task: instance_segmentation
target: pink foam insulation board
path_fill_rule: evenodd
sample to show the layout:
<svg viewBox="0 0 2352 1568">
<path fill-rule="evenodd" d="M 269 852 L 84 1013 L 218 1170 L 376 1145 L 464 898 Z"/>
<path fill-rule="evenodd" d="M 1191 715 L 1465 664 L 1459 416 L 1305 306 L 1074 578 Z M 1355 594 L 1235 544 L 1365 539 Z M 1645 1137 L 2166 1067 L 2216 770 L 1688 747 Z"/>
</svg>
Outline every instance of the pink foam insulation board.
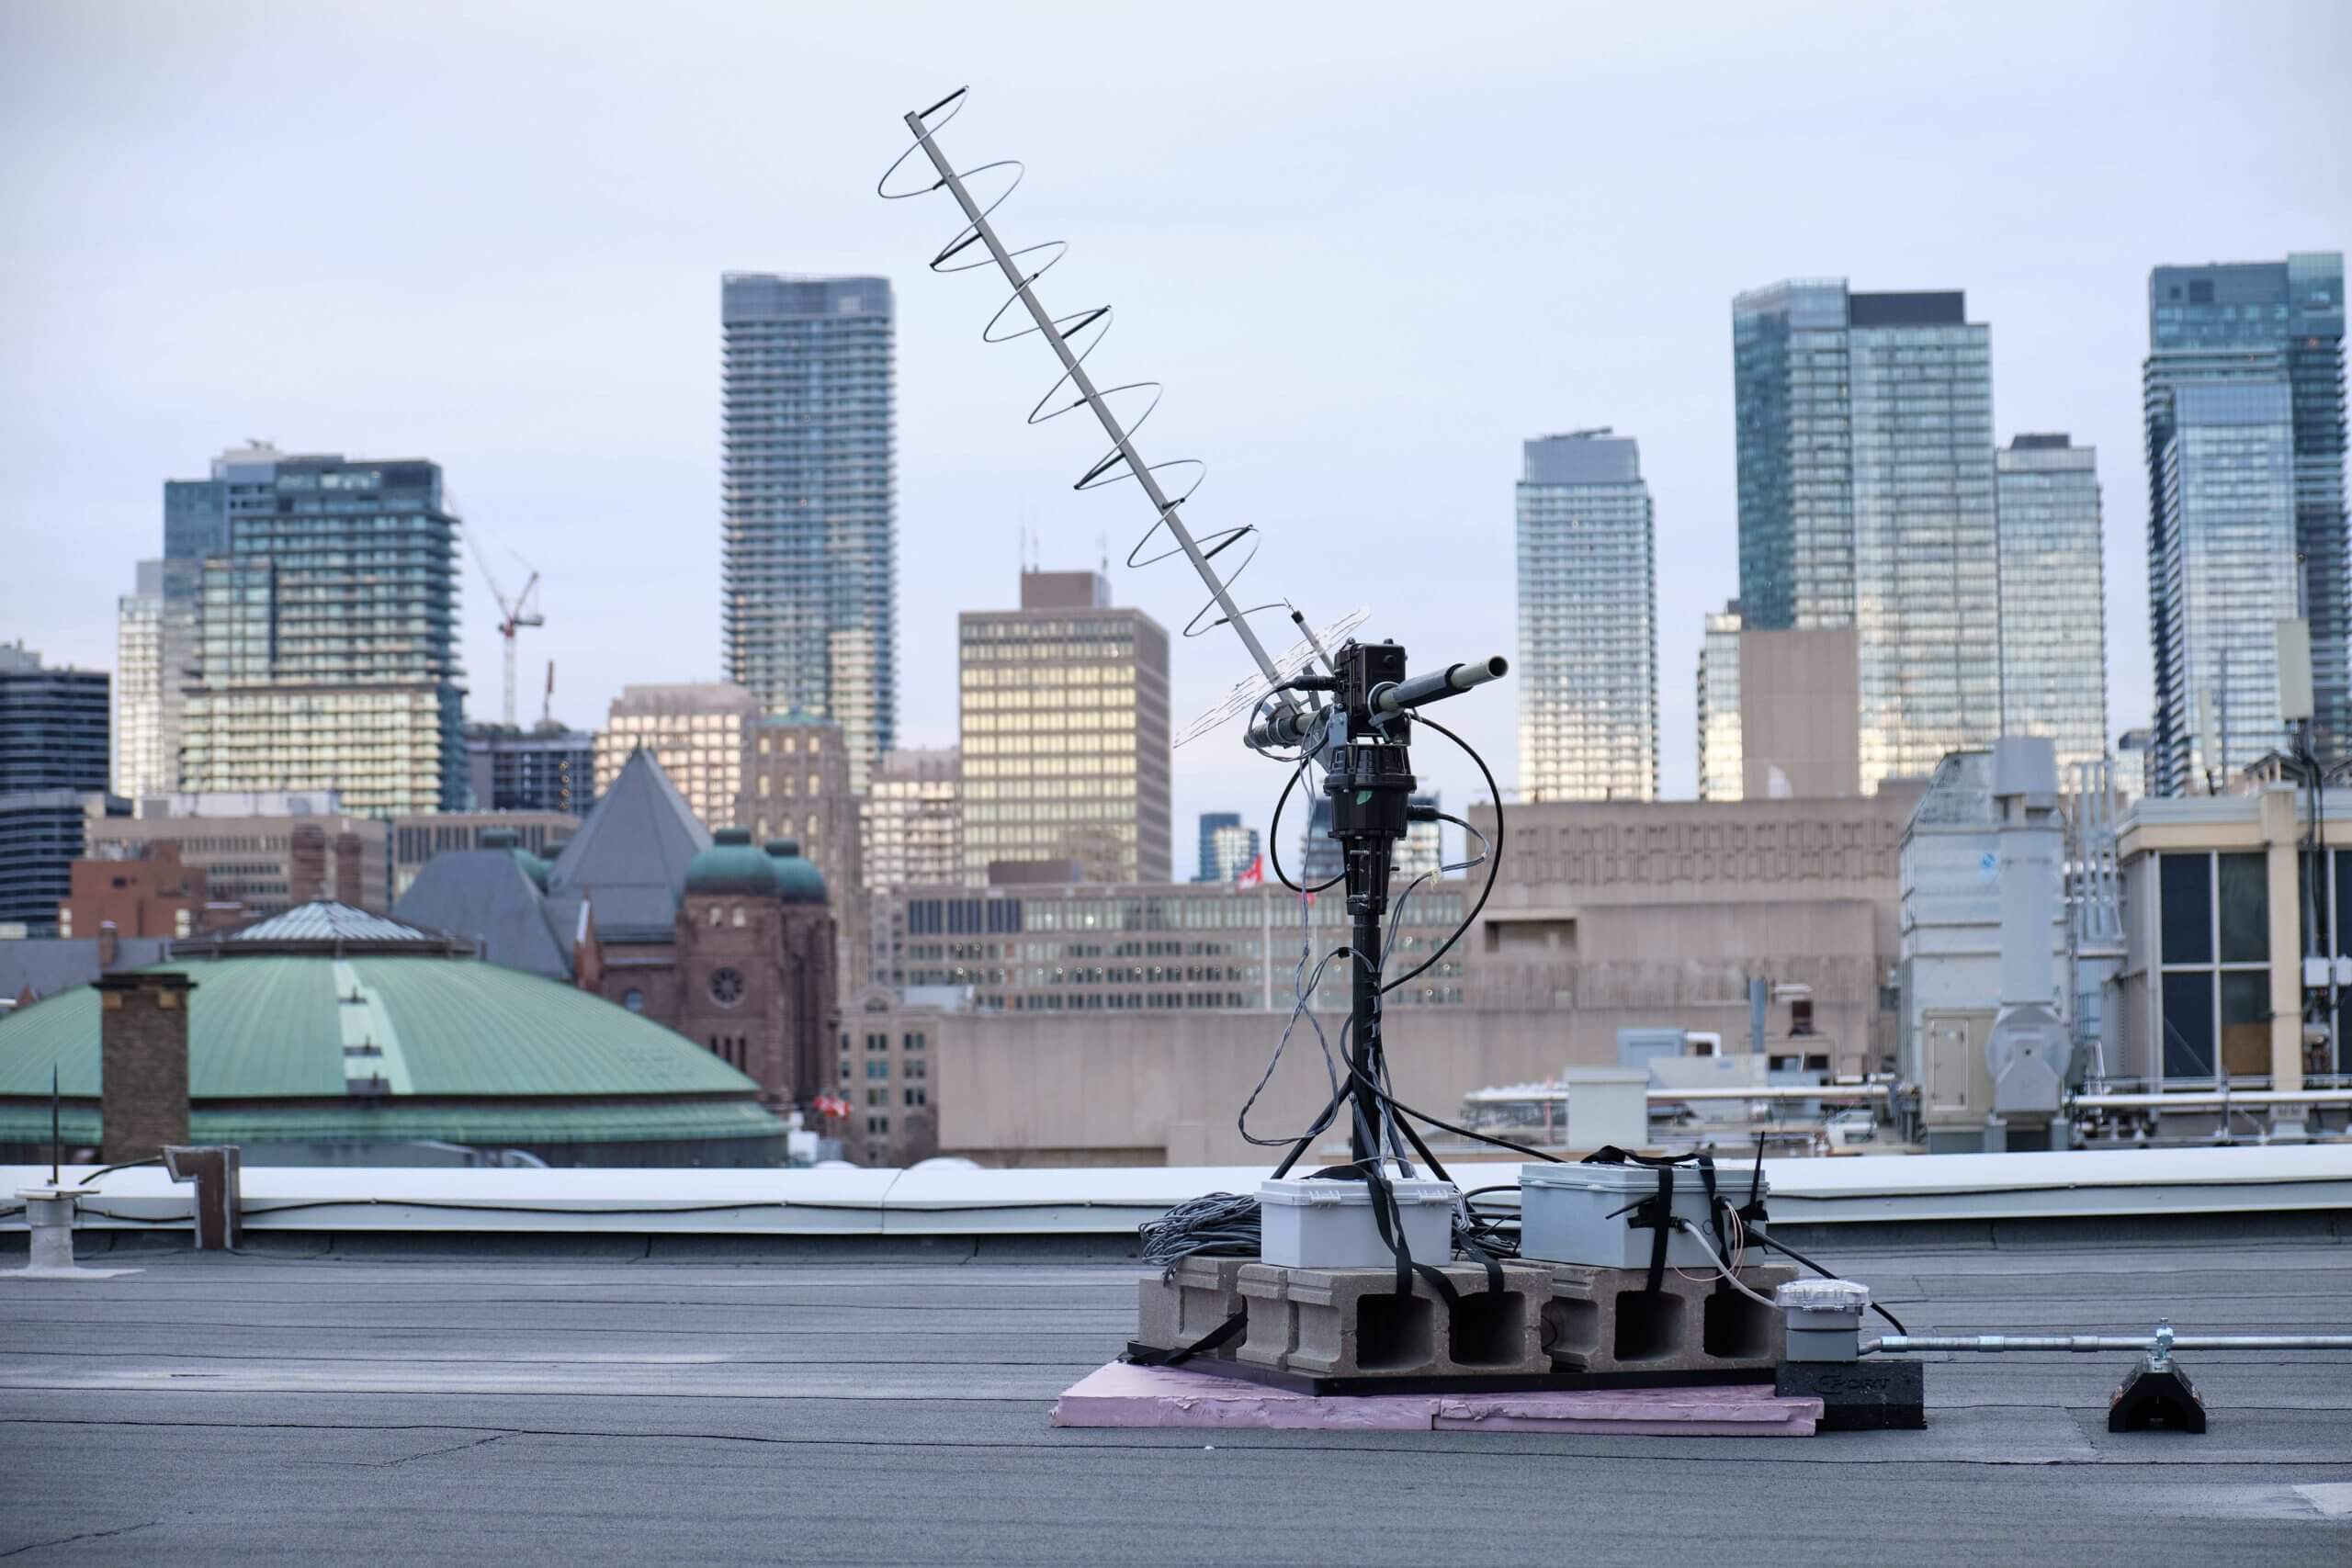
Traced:
<svg viewBox="0 0 2352 1568">
<path fill-rule="evenodd" d="M 1142 1367 L 1113 1361 L 1063 1393 L 1050 1415 L 1054 1426 L 1072 1427 L 1329 1430 L 1454 1430 L 1668 1436 L 1812 1436 L 1824 1407 L 1817 1398 L 1781 1398 L 1763 1384 L 1471 1394 L 1311 1395 L 1178 1368 Z"/>
</svg>

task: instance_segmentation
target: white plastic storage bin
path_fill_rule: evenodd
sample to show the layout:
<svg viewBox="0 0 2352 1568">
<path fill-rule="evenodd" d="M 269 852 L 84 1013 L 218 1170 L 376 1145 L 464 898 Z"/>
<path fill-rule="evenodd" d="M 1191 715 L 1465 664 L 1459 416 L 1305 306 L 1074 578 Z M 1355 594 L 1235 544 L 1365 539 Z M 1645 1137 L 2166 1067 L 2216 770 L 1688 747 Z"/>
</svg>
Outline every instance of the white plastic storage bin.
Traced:
<svg viewBox="0 0 2352 1568">
<path fill-rule="evenodd" d="M 1532 1259 L 1619 1269 L 1646 1269 L 1653 1254 L 1655 1230 L 1633 1228 L 1631 1205 L 1657 1193 L 1659 1169 L 1645 1165 L 1543 1164 L 1521 1167 L 1521 1256 Z M 1672 1214 L 1698 1226 L 1712 1249 L 1706 1191 L 1696 1167 L 1688 1164 L 1673 1167 Z M 1707 1268 L 1702 1244 L 1678 1228 L 1669 1232 L 1666 1262 L 1675 1267 Z M 1717 1167 L 1717 1190 L 1736 1206 L 1747 1202 L 1750 1171 Z M 1756 1195 L 1766 1196 L 1770 1184 L 1762 1184 Z"/>
<path fill-rule="evenodd" d="M 1362 1180 L 1281 1178 L 1263 1180 L 1259 1195 L 1261 1206 L 1261 1261 L 1268 1264 L 1322 1269 L 1393 1267 L 1396 1254 L 1382 1239 L 1374 1215 L 1372 1189 Z M 1403 1222 L 1404 1237 L 1414 1262 L 1442 1266 L 1452 1259 L 1452 1220 L 1459 1193 L 1454 1184 L 1438 1179 L 1390 1178 Z"/>
</svg>

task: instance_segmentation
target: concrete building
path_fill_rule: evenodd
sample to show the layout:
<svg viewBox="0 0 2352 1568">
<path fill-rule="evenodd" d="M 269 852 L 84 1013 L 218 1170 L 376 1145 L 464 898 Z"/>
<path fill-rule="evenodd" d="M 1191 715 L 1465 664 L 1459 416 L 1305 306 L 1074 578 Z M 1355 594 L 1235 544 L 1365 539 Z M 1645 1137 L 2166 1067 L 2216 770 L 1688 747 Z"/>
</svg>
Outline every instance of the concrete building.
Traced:
<svg viewBox="0 0 2352 1568">
<path fill-rule="evenodd" d="M 340 906 L 315 902 L 231 930 L 175 943 L 167 968 L 113 974 L 0 1017 L 0 1160 L 47 1159 L 51 1062 L 61 1070 L 66 1147 L 115 1150 L 132 1128 L 101 1124 L 119 1109 L 118 1065 L 153 1055 L 156 1040 L 123 1037 L 131 1027 L 166 1025 L 184 1063 L 175 1106 L 155 1101 L 133 1109 L 173 1111 L 183 1139 L 241 1145 L 246 1165 L 379 1165 L 447 1158 L 450 1144 L 485 1151 L 521 1150 L 552 1166 L 775 1167 L 785 1158 L 785 1125 L 760 1103 L 754 1084 L 716 1053 L 575 988 L 474 960 L 468 942 Z M 141 1006 L 141 993 L 163 987 L 175 994 L 161 1009 Z"/>
<path fill-rule="evenodd" d="M 758 698 L 743 686 L 728 682 L 628 685 L 610 705 L 606 726 L 595 738 L 595 789 L 601 797 L 639 750 L 650 753 L 706 828 L 729 825 L 735 815 L 744 788 L 744 735 L 763 712 Z"/>
<path fill-rule="evenodd" d="M 440 468 L 424 459 L 364 460 L 331 455 L 294 456 L 263 446 L 226 454 L 212 464 L 213 500 L 227 534 L 203 558 L 197 678 L 187 690 L 180 764 L 183 786 L 193 792 L 334 789 L 353 812 L 378 817 L 462 807 L 467 791 L 460 663 L 456 637 L 458 519 L 444 504 Z M 179 481 L 181 496 L 208 481 Z"/>
<path fill-rule="evenodd" d="M 595 789 L 595 736 L 545 720 L 528 728 L 489 723 L 470 723 L 466 728 L 469 791 L 473 809 L 493 811 L 554 811 L 580 817 L 594 804 Z"/>
<path fill-rule="evenodd" d="M 725 457 L 721 614 L 729 679 L 754 695 L 759 712 L 803 714 L 840 723 L 850 749 L 852 787 L 862 792 L 875 761 L 896 742 L 893 303 L 889 282 L 882 277 L 806 277 L 729 273 L 722 281 Z"/>
<path fill-rule="evenodd" d="M 893 896 L 906 936 L 902 985 L 910 994 L 956 997 L 961 1006 L 989 1013 L 1117 1012 L 1157 1010 L 1289 1011 L 1296 994 L 1302 947 L 1317 956 L 1344 942 L 1348 919 L 1342 898 L 1317 898 L 1303 917 L 1299 897 L 1269 883 L 1252 889 L 1193 883 L 1102 886 L 1081 885 L 905 889 Z M 1397 976 L 1431 954 L 1463 918 L 1463 884 L 1459 879 L 1424 886 L 1406 907 L 1392 946 L 1390 966 Z M 1454 1006 L 1463 1000 L 1459 952 L 1442 958 L 1415 983 L 1390 993 L 1391 1007 Z M 1324 975 L 1317 1006 L 1345 1011 L 1350 977 L 1337 962 Z"/>
<path fill-rule="evenodd" d="M 1855 631 L 1860 788 L 1872 791 L 1890 776 L 1925 776 L 1947 752 L 1988 744 L 2000 726 L 1998 538 L 1996 514 L 1989 328 L 1968 321 L 1962 292 L 1851 293 L 1843 279 L 1792 280 L 1738 296 L 1733 307 L 1743 624 L 1764 630 L 1852 627 Z"/>
<path fill-rule="evenodd" d="M 734 823 L 749 828 L 754 842 L 764 845 L 780 839 L 796 842 L 799 855 L 815 865 L 829 891 L 833 914 L 849 938 L 839 942 L 834 995 L 846 995 L 866 982 L 869 945 L 861 939 L 867 927 L 869 899 L 861 831 L 862 801 L 852 790 L 852 753 L 842 726 L 829 720 L 771 716 L 745 727 L 741 793 L 735 806 Z"/>
<path fill-rule="evenodd" d="M 405 895 L 427 863 L 440 854 L 481 849 L 492 835 L 512 835 L 515 847 L 543 858 L 553 859 L 583 820 L 581 815 L 553 810 L 481 810 L 399 817 L 390 822 L 390 897 L 395 903 Z"/>
<path fill-rule="evenodd" d="M 2126 953 L 2113 1007 L 2109 1077 L 2123 1084 L 2211 1085 L 2223 1077 L 2239 1087 L 2300 1089 L 2307 1074 L 2352 1073 L 2352 985 L 2337 983 L 2352 955 L 2352 791 L 2330 790 L 2315 823 L 2307 793 L 2274 784 L 2243 794 L 2143 800 L 2123 820 L 2119 842 Z M 2320 956 L 2327 984 L 2305 988 L 2306 953 Z M 2309 866 L 2302 851 L 2316 836 L 2320 863 Z M 2306 941 L 2305 909 L 2313 916 Z"/>
<path fill-rule="evenodd" d="M 1084 878 L 1103 883 L 1167 882 L 1172 874 L 1168 639 L 1164 629 L 1140 611 L 1112 606 L 1108 581 L 1096 572 L 1023 571 L 1017 611 L 966 611 L 959 615 L 960 737 L 964 883 L 984 886 L 992 863 L 1076 861 Z"/>
<path fill-rule="evenodd" d="M 1613 1065 L 1618 1028 L 1660 1026 L 1717 1034 L 1728 1049 L 1744 1049 L 1751 1028 L 1749 981 L 1807 988 L 1811 1039 L 1802 1055 L 1825 1056 L 1834 1071 L 1876 1070 L 1892 1055 L 1896 1034 L 1888 985 L 1897 955 L 1898 845 L 1920 786 L 1902 781 L 1871 796 L 1646 804 L 1569 803 L 1510 807 L 1509 847 L 1496 891 L 1471 933 L 1464 982 L 1473 1010 L 1534 1009 L 1552 1015 L 1562 1061 Z M 1492 805 L 1472 806 L 1468 818 L 1491 833 Z"/>
<path fill-rule="evenodd" d="M 43 666 L 39 653 L 19 644 L 0 647 L 0 922 L 20 924 L 36 935 L 47 934 L 55 923 L 59 901 L 68 893 L 71 863 L 85 853 L 90 822 L 126 807 L 108 795 L 110 680 L 107 672 Z"/>
<path fill-rule="evenodd" d="M 2104 606 L 2103 526 L 2094 448 L 2074 446 L 2065 434 L 2019 434 L 1996 453 L 1996 491 L 2000 546 L 2002 734 L 2052 739 L 2062 781 L 2079 765 L 2100 762 L 2107 755 L 2107 675 Z"/>
<path fill-rule="evenodd" d="M 1697 793 L 1701 800 L 1731 801 L 1744 797 L 1740 679 L 1742 618 L 1738 600 L 1729 601 L 1723 611 L 1706 615 L 1697 670 L 1696 717 L 1698 751 Z"/>
<path fill-rule="evenodd" d="M 2347 586 L 2345 486 L 2344 272 L 2341 253 L 2308 253 L 2270 263 L 2155 267 L 2149 277 L 2149 353 L 2143 370 L 2149 510 L 2150 623 L 2155 666 L 2157 793 L 2217 792 L 2230 777 L 2286 741 L 2278 703 L 2278 622 L 2299 616 L 2309 620 L 2315 749 L 2332 761 L 2352 747 L 2352 668 L 2347 668 L 2346 635 L 2352 632 L 2352 586 Z"/>
<path fill-rule="evenodd" d="M 141 802 L 137 817 L 112 817 L 91 823 L 89 857 L 97 860 L 139 860 L 173 845 L 183 865 L 204 875 L 208 897 L 261 916 L 322 898 L 379 912 L 390 906 L 390 831 L 385 820 L 341 812 L 330 793 L 303 795 L 165 796 Z"/>
<path fill-rule="evenodd" d="M 1849 626 L 1805 629 L 1743 628 L 1739 636 L 1742 787 L 1746 799 L 1807 799 L 1844 797 L 1861 792 L 1860 731 L 1849 718 L 1860 698 L 1857 628 Z"/>
<path fill-rule="evenodd" d="M 903 1006 L 879 987 L 863 990 L 843 1011 L 838 1046 L 836 1093 L 846 1108 L 837 1123 L 843 1152 L 856 1163 L 871 1167 L 905 1167 L 939 1154 L 938 1110 L 934 1100 L 936 1046 L 948 1016 L 937 1008 Z"/>
<path fill-rule="evenodd" d="M 1521 792 L 1527 799 L 1654 799 L 1658 790 L 1655 524 L 1651 496 L 1641 476 L 1637 443 L 1602 429 L 1526 441 L 1517 502 Z"/>
</svg>

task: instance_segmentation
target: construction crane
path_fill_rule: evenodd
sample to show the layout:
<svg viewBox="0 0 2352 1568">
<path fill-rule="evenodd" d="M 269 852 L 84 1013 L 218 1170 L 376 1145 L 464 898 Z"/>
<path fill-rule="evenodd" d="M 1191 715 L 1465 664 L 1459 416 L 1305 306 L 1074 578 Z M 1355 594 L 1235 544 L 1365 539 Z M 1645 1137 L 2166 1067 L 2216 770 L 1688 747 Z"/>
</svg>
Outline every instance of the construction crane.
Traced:
<svg viewBox="0 0 2352 1568">
<path fill-rule="evenodd" d="M 545 622 L 535 598 L 539 574 L 517 555 L 516 558 L 530 573 L 520 593 L 511 599 L 505 594 L 469 528 L 467 542 L 501 612 L 498 630 L 503 643 L 503 724 L 510 728 L 516 728 L 516 635 L 519 628 L 543 626 Z"/>
</svg>

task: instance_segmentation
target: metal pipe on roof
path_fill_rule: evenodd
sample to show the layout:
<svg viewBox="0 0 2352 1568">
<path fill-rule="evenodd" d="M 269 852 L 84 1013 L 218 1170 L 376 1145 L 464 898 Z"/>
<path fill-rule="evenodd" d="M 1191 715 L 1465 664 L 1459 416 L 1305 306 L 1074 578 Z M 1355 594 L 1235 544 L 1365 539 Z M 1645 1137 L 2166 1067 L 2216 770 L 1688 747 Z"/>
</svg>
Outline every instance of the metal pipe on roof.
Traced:
<svg viewBox="0 0 2352 1568">
<path fill-rule="evenodd" d="M 2286 1105 L 2352 1105 L 2352 1089 L 2289 1090 L 2208 1090 L 2083 1094 L 2071 1097 L 2067 1104 L 2074 1110 L 2182 1110 Z"/>
<path fill-rule="evenodd" d="M 1646 1092 L 1650 1103 L 1672 1103 L 1692 1100 L 1803 1100 L 1885 1099 L 1894 1086 L 1881 1083 L 1858 1085 L 1770 1085 L 1745 1087 L 1710 1087 L 1685 1089 L 1649 1089 Z M 1563 1088 L 1530 1088 L 1521 1090 L 1504 1088 L 1474 1090 L 1464 1097 L 1466 1103 L 1487 1104 L 1566 1102 L 1570 1092 Z M 2338 1097 L 2352 1101 L 2352 1093 Z"/>
<path fill-rule="evenodd" d="M 2061 1351 L 2065 1352 L 2153 1351 L 2158 1348 L 2161 1336 L 2041 1336 L 2017 1335 L 1939 1336 L 1888 1335 L 1864 1348 L 1888 1352 L 1945 1351 L 1953 1352 Z M 2352 1350 L 2352 1335 L 2176 1335 L 2162 1342 L 2172 1350 Z"/>
</svg>

